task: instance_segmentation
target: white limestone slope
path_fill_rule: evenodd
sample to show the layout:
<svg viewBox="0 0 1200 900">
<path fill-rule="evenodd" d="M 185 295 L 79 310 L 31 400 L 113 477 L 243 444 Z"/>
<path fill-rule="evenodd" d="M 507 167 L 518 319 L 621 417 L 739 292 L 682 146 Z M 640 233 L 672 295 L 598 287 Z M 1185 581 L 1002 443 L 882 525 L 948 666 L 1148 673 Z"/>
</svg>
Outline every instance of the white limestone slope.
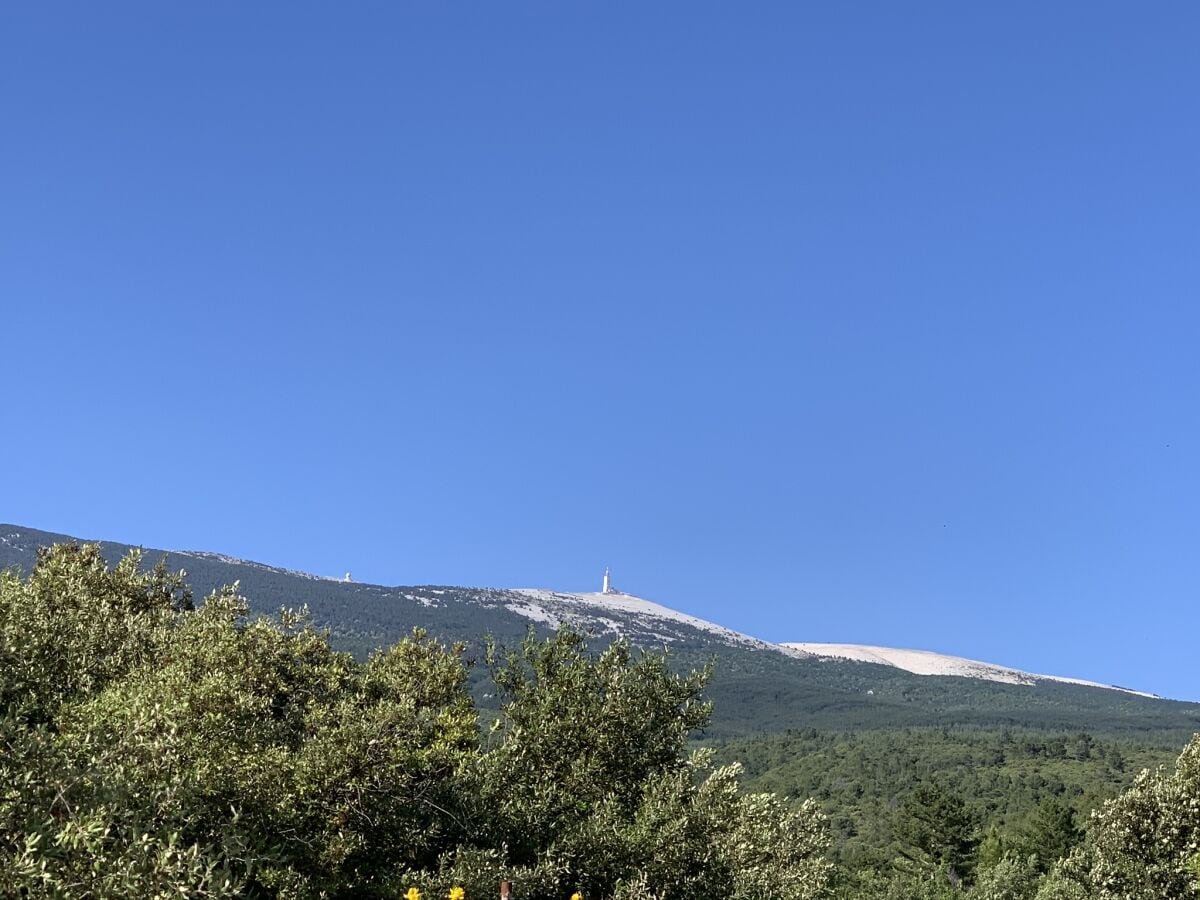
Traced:
<svg viewBox="0 0 1200 900">
<path fill-rule="evenodd" d="M 1024 685 L 1033 685 L 1040 681 L 1051 681 L 1116 690 L 1147 697 L 1156 697 L 1156 695 L 1087 680 L 1029 673 L 1009 667 L 926 651 L 850 644 L 812 643 L 789 643 L 779 645 L 788 651 L 811 656 L 867 662 L 890 666 L 919 675 L 955 676 L 976 678 L 997 682 Z"/>
<path fill-rule="evenodd" d="M 1009 684 L 1030 686 L 1049 681 L 1113 690 L 1153 698 L 1157 695 L 1087 680 L 1030 673 L 1010 667 L 928 651 L 849 644 L 821 643 L 791 643 L 773 644 L 630 594 L 593 592 L 578 593 L 536 589 L 496 590 L 494 599 L 511 612 L 552 627 L 568 624 L 590 630 L 628 637 L 636 643 L 669 643 L 696 638 L 696 631 L 727 644 L 748 649 L 778 651 L 794 657 L 866 662 L 898 668 L 917 675 L 967 677 Z"/>
<path fill-rule="evenodd" d="M 509 592 L 511 599 L 503 605 L 511 611 L 553 627 L 565 623 L 588 625 L 619 634 L 628 634 L 633 631 L 644 637 L 656 638 L 667 643 L 680 639 L 680 625 L 714 636 L 728 643 L 759 649 L 780 649 L 769 643 L 636 596 L 619 592 L 602 593 L 598 592 L 571 593 L 539 589 L 517 589 Z"/>
</svg>

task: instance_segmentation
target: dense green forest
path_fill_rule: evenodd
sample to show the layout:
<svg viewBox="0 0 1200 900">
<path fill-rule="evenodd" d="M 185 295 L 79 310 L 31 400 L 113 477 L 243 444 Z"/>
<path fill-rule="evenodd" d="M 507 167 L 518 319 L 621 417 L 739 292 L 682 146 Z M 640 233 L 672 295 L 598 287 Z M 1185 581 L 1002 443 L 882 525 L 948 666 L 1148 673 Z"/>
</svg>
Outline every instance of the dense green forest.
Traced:
<svg viewBox="0 0 1200 900">
<path fill-rule="evenodd" d="M 574 630 L 483 644 L 477 654 L 418 631 L 362 659 L 338 649 L 303 613 L 255 617 L 235 590 L 221 590 L 197 604 L 180 575 L 144 566 L 135 552 L 111 568 L 96 546 L 68 544 L 41 551 L 31 571 L 0 574 L 0 897 L 358 898 L 493 896 L 500 879 L 512 880 L 520 898 L 803 900 L 1168 900 L 1200 897 L 1200 740 L 1168 747 L 1173 728 L 1116 729 L 1110 734 L 1023 727 L 805 729 L 753 737 L 724 738 L 712 728 L 711 671 L 618 641 L 593 644 Z M 865 670 L 837 669 L 851 681 Z"/>
<path fill-rule="evenodd" d="M 1180 748 L 1142 740 L 1097 738 L 1085 732 L 1063 733 L 1030 730 L 914 729 L 830 733 L 813 730 L 733 741 L 719 746 L 719 760 L 740 762 L 744 766 L 747 786 L 793 798 L 815 798 L 828 815 L 834 835 L 833 852 L 841 862 L 851 868 L 876 867 L 894 858 L 901 851 L 894 831 L 898 810 L 917 787 L 929 783 L 963 799 L 977 830 L 1003 840 L 1008 847 L 1029 847 L 1027 836 L 1046 805 L 1055 804 L 1071 811 L 1076 822 L 1085 822 L 1090 811 L 1130 786 L 1140 771 L 1172 764 Z"/>
</svg>

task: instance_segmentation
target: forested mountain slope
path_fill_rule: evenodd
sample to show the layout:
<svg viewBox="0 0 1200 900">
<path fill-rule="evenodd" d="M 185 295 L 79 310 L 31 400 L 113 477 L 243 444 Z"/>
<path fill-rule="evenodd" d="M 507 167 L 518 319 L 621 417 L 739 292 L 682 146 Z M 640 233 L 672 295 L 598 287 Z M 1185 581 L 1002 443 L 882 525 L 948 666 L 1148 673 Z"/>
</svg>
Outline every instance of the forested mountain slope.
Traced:
<svg viewBox="0 0 1200 900">
<path fill-rule="evenodd" d="M 1089 812 L 1130 785 L 1139 771 L 1172 764 L 1180 749 L 1169 741 L 1158 747 L 1141 740 L 1098 738 L 1088 733 L 994 729 L 907 728 L 843 733 L 822 732 L 814 729 L 730 741 L 719 746 L 720 759 L 744 764 L 748 787 L 797 798 L 814 797 L 830 817 L 838 856 L 853 867 L 884 864 L 896 855 L 896 810 L 917 784 L 934 783 L 964 801 L 981 834 L 994 827 L 1018 843 L 1034 829 L 1038 810 L 1048 803 L 1059 803 L 1073 811 L 1078 822 L 1086 822 Z"/>
</svg>

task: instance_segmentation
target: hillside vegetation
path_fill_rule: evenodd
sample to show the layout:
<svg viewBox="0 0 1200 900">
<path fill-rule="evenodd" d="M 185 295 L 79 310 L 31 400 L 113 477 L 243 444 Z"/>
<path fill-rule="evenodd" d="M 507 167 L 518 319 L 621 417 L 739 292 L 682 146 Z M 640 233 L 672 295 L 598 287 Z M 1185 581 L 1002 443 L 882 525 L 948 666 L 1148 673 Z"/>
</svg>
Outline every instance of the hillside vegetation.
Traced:
<svg viewBox="0 0 1200 900">
<path fill-rule="evenodd" d="M 247 618 L 245 604 L 232 590 L 214 594 L 197 608 L 182 581 L 162 568 L 143 573 L 135 552 L 110 571 L 95 546 L 62 545 L 42 552 L 27 580 L 7 573 L 0 582 L 0 896 L 139 897 L 395 898 L 415 887 L 439 897 L 458 887 L 470 897 L 492 897 L 501 878 L 511 879 L 530 900 L 583 896 L 648 900 L 655 897 L 806 898 L 821 896 L 830 875 L 824 819 L 812 803 L 789 807 L 770 795 L 740 792 L 737 766 L 711 767 L 708 753 L 686 753 L 686 738 L 708 720 L 703 674 L 673 675 L 659 655 L 636 655 L 622 642 L 592 654 L 581 637 L 568 631 L 542 641 L 531 635 L 516 649 L 487 658 L 501 715 L 482 723 L 469 692 L 461 651 L 415 633 L 361 663 L 331 648 L 325 634 L 292 613 L 273 621 Z"/>
<path fill-rule="evenodd" d="M 952 726 L 1086 731 L 1098 736 L 1147 738 L 1179 747 L 1200 727 L 1200 704 L 1151 699 L 1111 690 L 1051 682 L 1028 686 L 996 683 L 972 678 L 919 676 L 892 667 L 863 662 L 794 658 L 774 650 L 749 648 L 685 624 L 656 622 L 649 628 L 636 617 L 614 611 L 603 616 L 602 628 L 585 623 L 578 626 L 597 648 L 613 640 L 612 622 L 636 645 L 659 650 L 670 647 L 673 668 L 682 673 L 714 664 L 708 695 L 716 705 L 705 731 L 707 738 L 723 739 L 811 728 L 840 731 Z M 543 639 L 554 631 L 507 608 L 514 595 L 501 589 L 436 586 L 389 587 L 335 581 L 221 556 L 156 550 L 143 553 L 144 560 L 163 563 L 171 571 L 186 570 L 188 582 L 200 596 L 237 582 L 253 613 L 275 615 L 281 607 L 308 606 L 315 624 L 329 629 L 330 645 L 363 661 L 372 651 L 399 641 L 418 627 L 445 643 L 465 642 L 467 659 L 483 660 L 487 634 L 503 643 L 519 643 L 531 625 Z M 0 525 L 0 568 L 14 567 L 29 573 L 35 563 L 37 548 L 74 539 L 15 525 Z M 476 666 L 468 675 L 476 703 L 491 707 L 486 670 Z M 124 544 L 100 543 L 102 555 L 112 566 L 134 549 Z M 660 632 L 670 638 L 649 640 L 645 635 Z"/>
<path fill-rule="evenodd" d="M 977 832 L 1014 850 L 1042 852 L 1030 838 L 1039 815 L 1049 803 L 1070 811 L 1075 822 L 1085 823 L 1090 811 L 1130 787 L 1140 771 L 1170 765 L 1178 754 L 1178 746 L 1160 746 L 1139 741 L 1097 738 L 1086 732 L 1064 733 L 1036 731 L 959 729 L 909 729 L 831 733 L 811 729 L 800 732 L 733 741 L 720 746 L 718 759 L 742 763 L 748 788 L 774 792 L 789 798 L 815 798 L 829 816 L 834 836 L 834 854 L 849 868 L 877 867 L 895 858 L 904 849 L 895 831 L 901 808 L 920 786 L 932 784 L 962 800 Z"/>
<path fill-rule="evenodd" d="M 617 900 L 810 900 L 1187 900 L 1200 897 L 1200 737 L 1175 762 L 1151 740 L 1034 730 L 931 729 L 803 731 L 712 744 L 707 670 L 682 672 L 663 654 L 639 652 L 620 640 L 593 647 L 574 630 L 486 646 L 473 672 L 484 706 L 471 692 L 472 669 L 462 644 L 448 645 L 418 631 L 362 660 L 336 649 L 302 612 L 255 618 L 234 589 L 216 591 L 197 606 L 181 577 L 159 566 L 147 572 L 135 551 L 111 569 L 96 546 L 67 544 L 40 551 L 30 574 L 0 574 L 0 896 L 63 898 L 306 898 L 491 897 L 502 878 L 515 882 L 518 898 Z"/>
</svg>

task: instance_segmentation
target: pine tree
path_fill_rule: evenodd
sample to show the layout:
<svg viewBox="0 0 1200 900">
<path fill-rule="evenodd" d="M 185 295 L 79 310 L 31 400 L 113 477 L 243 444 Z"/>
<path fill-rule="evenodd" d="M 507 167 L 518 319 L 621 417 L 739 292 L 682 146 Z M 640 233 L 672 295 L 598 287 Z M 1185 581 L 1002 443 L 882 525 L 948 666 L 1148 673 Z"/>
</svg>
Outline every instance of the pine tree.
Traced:
<svg viewBox="0 0 1200 900">
<path fill-rule="evenodd" d="M 1067 855 L 1083 839 L 1083 832 L 1076 823 L 1074 811 L 1056 797 L 1044 799 L 1035 811 L 1024 833 L 1022 842 L 1026 854 L 1037 857 L 1039 871 L 1044 872 L 1057 860 Z"/>
<path fill-rule="evenodd" d="M 950 883 L 957 884 L 969 875 L 973 867 L 975 850 L 979 842 L 976 818 L 961 799 L 946 792 L 935 784 L 925 783 L 916 788 L 902 805 L 895 827 L 895 834 L 901 844 L 900 851 L 902 857 L 916 867 L 936 870 L 944 874 Z"/>
</svg>

